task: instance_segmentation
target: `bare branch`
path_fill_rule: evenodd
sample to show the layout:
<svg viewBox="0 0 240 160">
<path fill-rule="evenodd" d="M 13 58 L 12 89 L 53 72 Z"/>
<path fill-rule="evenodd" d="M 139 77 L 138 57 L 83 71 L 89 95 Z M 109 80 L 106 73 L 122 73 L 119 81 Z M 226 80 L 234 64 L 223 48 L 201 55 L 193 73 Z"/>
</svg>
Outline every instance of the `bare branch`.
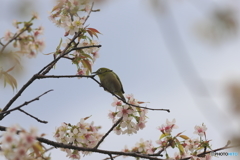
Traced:
<svg viewBox="0 0 240 160">
<path fill-rule="evenodd" d="M 17 109 L 20 111 L 33 118 L 39 122 L 41 123 L 45 123 L 45 124 L 49 122 L 42 120 L 41 120 L 34 116 L 28 113 L 21 109 Z"/>
<path fill-rule="evenodd" d="M 107 150 L 103 150 L 92 148 L 87 148 L 75 146 L 61 143 L 59 143 L 52 141 L 49 140 L 44 138 L 38 137 L 37 140 L 41 142 L 55 147 L 58 148 L 75 149 L 73 150 L 83 151 L 94 152 L 104 154 L 110 155 L 108 154 L 114 155 L 118 155 L 127 156 L 143 158 L 147 159 L 156 160 L 164 160 L 159 158 L 149 156 L 142 154 L 130 152 L 126 153 L 128 152 L 111 151 Z"/>
<path fill-rule="evenodd" d="M 111 154 L 109 154 L 110 159 L 113 160 L 114 160 Z"/>
<path fill-rule="evenodd" d="M 92 78 L 96 75 L 36 75 L 36 79 L 52 78 L 74 78 L 79 77 L 77 78 L 81 77 L 90 78 Z"/>
<path fill-rule="evenodd" d="M 28 104 L 40 99 L 40 97 L 41 97 L 51 91 L 52 91 L 54 90 L 49 90 L 45 92 L 39 96 L 29 101 L 24 102 L 23 104 L 19 106 L 9 110 L 5 111 L 4 112 L 5 107 L 1 113 L 0 111 L 0 115 L 3 116 L 5 115 L 3 114 L 8 114 L 13 111 L 16 110 L 18 110 L 22 107 L 26 105 L 28 105 Z"/>
<path fill-rule="evenodd" d="M 101 139 L 98 143 L 94 148 L 97 149 L 99 146 L 110 133 L 122 120 L 124 118 L 121 117 L 109 130 Z"/>
<path fill-rule="evenodd" d="M 117 156 L 112 156 L 113 159 L 119 157 L 121 155 L 115 155 Z M 109 157 L 105 158 L 102 160 L 107 160 L 111 158 Z"/>
<path fill-rule="evenodd" d="M 94 10 L 90 10 L 93 12 L 99 12 L 100 10 L 101 9 L 98 9 Z"/>
</svg>

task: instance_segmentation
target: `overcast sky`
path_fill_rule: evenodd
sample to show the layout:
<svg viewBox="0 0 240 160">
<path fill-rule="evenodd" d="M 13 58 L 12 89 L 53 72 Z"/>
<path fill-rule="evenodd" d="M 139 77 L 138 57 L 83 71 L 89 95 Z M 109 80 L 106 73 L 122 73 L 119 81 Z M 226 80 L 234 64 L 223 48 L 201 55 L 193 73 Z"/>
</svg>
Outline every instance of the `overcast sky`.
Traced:
<svg viewBox="0 0 240 160">
<path fill-rule="evenodd" d="M 214 2 L 216 1 L 199 0 L 191 1 L 187 0 L 177 1 L 172 1 L 168 5 L 168 10 L 162 6 L 162 11 L 156 10 L 148 1 L 132 0 L 116 0 L 93 7 L 102 11 L 92 13 L 87 23 L 90 27 L 98 29 L 102 33 L 98 40 L 102 46 L 100 50 L 100 57 L 93 66 L 94 71 L 101 67 L 108 67 L 118 74 L 121 80 L 126 94 L 133 94 L 137 100 L 148 102 L 146 107 L 171 109 L 171 113 L 155 111 L 149 111 L 147 127 L 134 135 L 116 135 L 112 132 L 100 147 L 101 149 L 120 150 L 126 145 L 131 148 L 141 138 L 155 142 L 161 134 L 156 128 L 165 123 L 166 119 L 172 120 L 174 117 L 179 128 L 172 133 L 176 134 L 183 131 L 187 135 L 193 138 L 198 136 L 193 134 L 195 125 L 200 125 L 204 123 L 207 127 L 207 137 L 213 145 L 212 149 L 223 147 L 230 138 L 230 134 L 239 130 L 239 125 L 233 117 L 229 104 L 226 89 L 230 82 L 240 80 L 240 72 L 239 37 L 236 31 L 233 35 L 214 42 L 208 39 L 201 38 L 200 29 L 204 30 L 205 25 L 211 18 L 211 12 L 220 7 L 232 7 L 239 8 L 239 2 L 232 0 Z M 109 110 L 115 111 L 111 104 L 113 100 L 112 95 L 106 92 L 90 79 L 49 79 L 37 80 L 30 86 L 26 90 L 11 107 L 15 107 L 38 96 L 49 89 L 55 90 L 44 96 L 38 101 L 24 107 L 25 110 L 41 119 L 50 122 L 46 124 L 41 124 L 17 111 L 12 113 L 1 122 L 4 127 L 17 123 L 26 128 L 33 126 L 38 127 L 39 134 L 43 133 L 47 134 L 46 138 L 53 140 L 53 131 L 64 122 L 75 124 L 82 118 L 92 115 L 88 122 L 94 121 L 96 125 L 102 125 L 101 133 L 105 133 L 112 125 L 111 120 L 107 117 Z M 28 8 L 38 12 L 40 17 L 35 26 L 42 25 L 45 29 L 44 38 L 46 42 L 46 47 L 43 54 L 40 53 L 35 59 L 25 60 L 25 68 L 23 76 L 18 79 L 18 91 L 30 77 L 51 61 L 53 57 L 44 54 L 55 51 L 60 39 L 64 37 L 64 29 L 58 28 L 48 20 L 49 13 L 54 5 L 52 1 L 38 1 Z M 0 18 L 1 22 L 0 31 L 1 36 L 8 29 L 14 30 L 11 24 L 13 19 L 21 18 L 16 10 L 23 0 L 3 0 L 0 10 Z M 48 75 L 76 75 L 76 68 L 67 60 L 61 60 Z M 17 92 L 12 90 L 9 86 L 5 88 L 0 84 L 0 106 L 4 107 L 7 103 Z M 57 150 L 52 152 L 52 159 L 64 159 L 66 154 Z M 93 154 L 82 159 L 104 159 L 105 155 Z M 201 82 L 206 86 L 208 94 L 202 89 Z M 234 159 L 232 157 L 222 157 L 218 160 Z M 186 54 L 191 59 L 186 61 Z"/>
</svg>

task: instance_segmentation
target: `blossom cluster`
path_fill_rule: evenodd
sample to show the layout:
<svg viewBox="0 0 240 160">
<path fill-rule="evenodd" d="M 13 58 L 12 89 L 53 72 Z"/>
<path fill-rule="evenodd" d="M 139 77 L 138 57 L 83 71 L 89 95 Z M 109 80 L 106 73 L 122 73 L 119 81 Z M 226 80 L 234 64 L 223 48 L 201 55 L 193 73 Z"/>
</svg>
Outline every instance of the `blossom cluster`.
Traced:
<svg viewBox="0 0 240 160">
<path fill-rule="evenodd" d="M 204 124 L 201 126 L 195 126 L 195 130 L 194 133 L 199 135 L 200 138 L 191 139 L 181 133 L 177 134 L 176 136 L 172 136 L 172 130 L 178 128 L 175 123 L 176 121 L 174 118 L 172 121 L 166 120 L 166 124 L 161 125 L 158 129 L 161 133 L 160 139 L 156 141 L 157 147 L 154 147 L 151 140 L 146 140 L 140 139 L 140 142 L 137 142 L 135 146 L 131 149 L 128 149 L 127 146 L 121 151 L 126 152 L 134 152 L 144 154 L 154 154 L 159 155 L 165 152 L 165 155 L 167 159 L 172 160 L 179 160 L 183 158 L 191 157 L 192 160 L 210 160 L 212 155 L 208 154 L 204 155 L 206 156 L 201 157 L 197 156 L 198 154 L 203 153 L 204 148 L 212 150 L 211 149 L 209 145 L 209 141 L 206 140 L 206 135 L 205 131 L 207 130 L 206 126 Z M 167 147 L 178 148 L 179 152 L 176 152 L 171 158 L 168 154 L 167 151 Z M 205 140 L 202 139 L 203 135 L 205 135 Z M 182 142 L 179 138 L 183 139 Z"/>
<path fill-rule="evenodd" d="M 6 132 L 2 135 L 1 146 L 1 151 L 0 153 L 6 157 L 6 159 L 11 160 L 23 160 L 38 159 L 40 160 L 45 157 L 41 156 L 40 156 L 42 149 L 41 145 L 36 141 L 37 131 L 35 128 L 31 128 L 29 132 L 21 128 L 17 125 L 14 125 L 6 129 Z"/>
<path fill-rule="evenodd" d="M 71 35 L 78 34 L 78 42 L 72 42 L 68 39 L 60 46 L 68 50 L 75 48 L 97 45 L 100 43 L 93 39 L 94 36 L 98 38 L 97 34 L 101 33 L 96 29 L 92 28 L 88 28 L 84 25 L 88 17 L 91 12 L 93 5 L 92 0 L 59 0 L 58 4 L 53 8 L 50 16 L 50 20 L 57 26 L 65 29 L 65 36 Z M 89 75 L 91 72 L 92 65 L 99 56 L 99 48 L 95 47 L 90 48 L 82 49 L 74 49 L 74 52 L 68 55 L 67 54 L 67 58 L 71 59 L 73 64 L 77 65 L 77 75 Z M 60 51 L 58 47 L 56 54 L 61 53 L 61 49 Z"/>
<path fill-rule="evenodd" d="M 96 126 L 95 127 L 93 122 L 90 124 L 85 122 L 85 120 L 89 118 L 88 116 L 87 118 L 83 118 L 75 125 L 68 124 L 64 123 L 59 127 L 56 130 L 54 134 L 54 136 L 57 142 L 65 144 L 71 144 L 80 147 L 92 148 L 96 146 L 99 141 L 102 137 L 103 135 L 98 132 L 98 130 L 102 127 Z M 66 152 L 67 153 L 67 157 L 74 159 L 80 159 L 80 151 L 68 149 L 61 149 L 61 150 Z M 84 154 L 88 154 L 88 152 L 81 152 Z"/>
<path fill-rule="evenodd" d="M 59 0 L 58 4 L 54 7 L 50 16 L 50 20 L 57 25 L 57 26 L 65 29 L 65 35 L 74 35 L 74 33 L 79 31 L 83 26 L 86 20 L 86 16 L 91 10 L 91 2 L 93 1 L 87 0 Z M 79 12 L 81 12 L 82 16 L 79 16 Z"/>
<path fill-rule="evenodd" d="M 114 97 L 114 101 L 112 104 L 113 107 L 116 107 L 116 111 L 114 112 L 110 111 L 110 112 L 108 115 L 111 120 L 115 123 L 117 120 L 117 118 L 121 118 L 122 116 L 122 120 L 119 124 L 114 130 L 117 135 L 124 134 L 130 134 L 137 133 L 138 130 L 141 129 L 145 128 L 146 120 L 146 116 L 147 110 L 145 109 L 129 106 L 131 105 L 122 104 L 122 101 L 121 101 Z M 133 95 L 127 95 L 127 102 L 130 104 L 138 106 L 143 103 L 134 98 Z"/>
<path fill-rule="evenodd" d="M 15 33 L 14 33 L 10 31 L 9 30 L 5 32 L 5 34 L 3 38 L 6 43 L 13 41 L 13 47 L 14 47 L 18 50 L 14 52 L 17 53 L 19 53 L 25 55 L 30 58 L 37 57 L 35 56 L 39 53 L 37 52 L 42 52 L 45 47 L 45 43 L 43 39 L 39 39 L 39 36 L 43 34 L 44 28 L 41 26 L 40 26 L 36 28 L 32 28 L 32 22 L 33 20 L 38 18 L 38 17 L 35 13 L 29 22 L 21 22 L 14 20 L 13 22 L 13 26 L 19 30 Z"/>
</svg>

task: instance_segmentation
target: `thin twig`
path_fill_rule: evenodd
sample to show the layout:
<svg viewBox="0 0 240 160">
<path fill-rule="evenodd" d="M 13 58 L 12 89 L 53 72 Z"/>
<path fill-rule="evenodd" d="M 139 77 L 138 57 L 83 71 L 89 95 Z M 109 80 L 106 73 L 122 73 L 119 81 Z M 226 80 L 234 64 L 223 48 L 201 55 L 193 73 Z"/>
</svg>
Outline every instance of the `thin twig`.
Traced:
<svg viewBox="0 0 240 160">
<path fill-rule="evenodd" d="M 99 12 L 100 10 L 101 9 L 98 9 L 94 10 L 90 10 L 93 12 Z"/>
<path fill-rule="evenodd" d="M 49 122 L 42 120 L 41 120 L 34 116 L 28 113 L 21 109 L 17 109 L 20 111 L 33 118 L 39 122 L 41 123 L 45 123 L 45 124 Z"/>
<path fill-rule="evenodd" d="M 43 154 L 55 148 L 56 147 L 49 147 L 51 148 L 45 149 L 45 150 Z"/>
<path fill-rule="evenodd" d="M 6 111 L 0 112 L 0 116 L 1 115 L 7 114 L 15 110 L 18 110 L 22 107 L 26 105 L 28 105 L 28 104 L 40 99 L 40 97 L 41 97 L 51 91 L 54 91 L 52 90 L 52 89 L 45 92 L 39 96 L 29 101 L 24 102 L 23 104 L 19 106 L 12 109 Z"/>
<path fill-rule="evenodd" d="M 80 77 L 91 78 L 95 76 L 96 75 L 36 75 L 37 80 L 38 79 L 51 78 L 74 78 L 78 77 L 79 79 Z"/>
<path fill-rule="evenodd" d="M 114 160 L 111 154 L 109 154 L 110 159 L 113 160 Z"/>
<path fill-rule="evenodd" d="M 112 156 L 113 159 L 119 157 L 121 155 L 115 155 L 117 156 Z M 102 160 L 107 160 L 111 158 L 108 157 L 106 158 L 105 158 Z"/>
<path fill-rule="evenodd" d="M 94 148 L 97 149 L 99 146 L 110 133 L 122 120 L 124 118 L 121 117 L 109 130 L 101 139 L 98 143 Z"/>
</svg>

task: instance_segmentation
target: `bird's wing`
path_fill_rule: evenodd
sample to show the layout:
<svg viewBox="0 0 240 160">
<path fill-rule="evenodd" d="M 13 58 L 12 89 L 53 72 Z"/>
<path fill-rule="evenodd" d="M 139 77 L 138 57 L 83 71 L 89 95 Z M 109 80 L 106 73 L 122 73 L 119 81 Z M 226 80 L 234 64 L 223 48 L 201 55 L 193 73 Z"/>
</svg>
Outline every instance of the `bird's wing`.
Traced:
<svg viewBox="0 0 240 160">
<path fill-rule="evenodd" d="M 116 77 L 118 80 L 121 86 L 121 89 L 122 93 L 125 93 L 123 89 L 123 87 L 121 82 L 119 78 L 116 73 L 112 72 Z"/>
</svg>

